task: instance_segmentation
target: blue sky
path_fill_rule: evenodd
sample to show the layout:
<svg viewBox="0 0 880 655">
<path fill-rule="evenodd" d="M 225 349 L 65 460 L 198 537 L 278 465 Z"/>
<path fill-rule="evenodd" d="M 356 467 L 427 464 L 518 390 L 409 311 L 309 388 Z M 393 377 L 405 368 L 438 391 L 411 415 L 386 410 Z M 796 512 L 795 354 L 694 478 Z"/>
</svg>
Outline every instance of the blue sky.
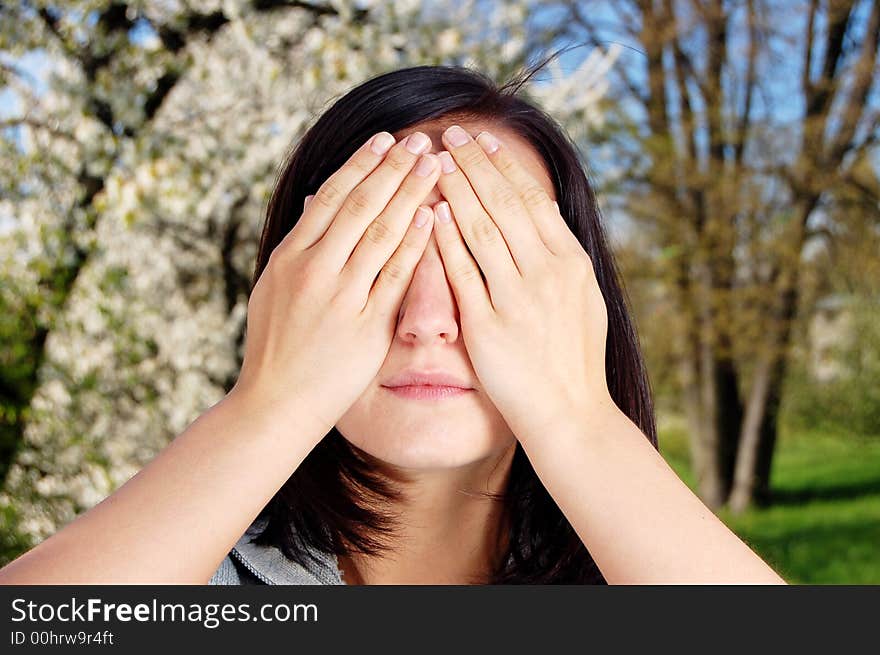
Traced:
<svg viewBox="0 0 880 655">
<path fill-rule="evenodd" d="M 775 61 L 765 62 L 765 93 L 756 99 L 755 111 L 765 119 L 780 125 L 796 125 L 803 110 L 803 102 L 797 88 L 801 72 L 802 54 L 779 49 Z M 609 26 L 599 33 L 604 44 L 617 43 L 625 47 L 615 66 L 624 68 L 636 80 L 643 83 L 644 55 L 639 50 L 636 43 L 625 35 L 622 30 L 613 28 L 615 16 L 612 0 L 602 0 L 588 3 L 592 18 L 605 21 Z M 49 65 L 48 58 L 38 49 L 16 59 L 4 58 L 5 62 L 14 64 L 33 78 L 35 92 L 45 91 Z M 577 67 L 590 52 L 590 47 L 577 47 L 558 58 L 563 71 L 570 71 Z M 0 118 L 21 113 L 14 92 L 9 89 L 0 89 Z M 530 16 L 530 23 L 539 27 L 557 24 L 562 12 L 559 8 L 547 8 Z M 803 31 L 805 19 L 803 13 L 792 9 L 785 24 L 776 26 L 792 35 Z M 145 21 L 138 21 L 129 34 L 134 43 L 142 42 L 156 35 Z M 854 36 L 859 37 L 864 31 L 871 0 L 863 0 L 858 8 Z M 880 88 L 875 88 L 869 103 L 880 104 Z M 551 47 L 567 45 L 576 42 L 570 38 L 557 40 Z M 735 35 L 731 39 L 731 47 L 736 48 L 742 40 Z M 542 78 L 540 74 L 534 79 L 539 85 Z M 880 168 L 880 153 L 875 160 Z"/>
</svg>

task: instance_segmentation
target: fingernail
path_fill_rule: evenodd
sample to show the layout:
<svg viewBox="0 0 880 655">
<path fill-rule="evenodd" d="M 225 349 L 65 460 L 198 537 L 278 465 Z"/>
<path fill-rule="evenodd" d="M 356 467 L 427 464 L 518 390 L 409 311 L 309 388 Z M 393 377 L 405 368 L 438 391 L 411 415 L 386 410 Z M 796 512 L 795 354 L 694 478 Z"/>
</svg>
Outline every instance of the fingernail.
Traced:
<svg viewBox="0 0 880 655">
<path fill-rule="evenodd" d="M 304 200 L 304 210 L 308 205 L 310 201 L 311 201 L 314 196 L 314 194 L 310 195 L 307 195 Z"/>
<path fill-rule="evenodd" d="M 425 134 L 418 132 L 409 135 L 406 139 L 405 146 L 408 151 L 414 154 L 419 154 L 427 147 L 429 140 Z"/>
<path fill-rule="evenodd" d="M 390 133 L 384 132 L 380 132 L 372 139 L 371 146 L 371 150 L 376 154 L 384 154 L 394 145 L 395 141 L 394 137 Z"/>
<path fill-rule="evenodd" d="M 447 129 L 445 133 L 448 141 L 454 146 L 458 147 L 468 143 L 469 137 L 465 131 L 459 125 L 453 125 Z"/>
<path fill-rule="evenodd" d="M 431 213 L 430 209 L 420 205 L 416 212 L 414 223 L 416 227 L 423 227 L 427 222 L 430 217 Z"/>
<path fill-rule="evenodd" d="M 477 137 L 477 141 L 486 153 L 493 153 L 499 148 L 499 141 L 491 134 L 489 132 L 483 131 Z"/>
<path fill-rule="evenodd" d="M 417 176 L 426 177 L 432 173 L 435 167 L 435 157 L 428 154 L 424 154 L 419 159 L 414 171 Z"/>
<path fill-rule="evenodd" d="M 436 206 L 436 211 L 439 221 L 445 223 L 449 223 L 452 218 L 449 206 L 447 202 L 443 201 Z"/>
<path fill-rule="evenodd" d="M 444 150 L 437 154 L 441 163 L 441 169 L 443 173 L 449 173 L 454 172 L 457 168 L 453 158 L 449 152 Z"/>
</svg>

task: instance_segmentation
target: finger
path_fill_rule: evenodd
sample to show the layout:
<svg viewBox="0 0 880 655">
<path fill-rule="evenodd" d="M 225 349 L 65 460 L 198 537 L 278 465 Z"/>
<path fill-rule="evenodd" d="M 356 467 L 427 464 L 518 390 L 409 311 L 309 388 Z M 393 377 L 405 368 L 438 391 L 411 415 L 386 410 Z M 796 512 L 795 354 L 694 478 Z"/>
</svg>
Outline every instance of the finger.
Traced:
<svg viewBox="0 0 880 655">
<path fill-rule="evenodd" d="M 323 235 L 350 192 L 359 184 L 382 162 L 388 151 L 395 143 L 394 137 L 389 132 L 379 132 L 354 152 L 348 160 L 323 183 L 311 198 L 318 201 L 305 203 L 303 214 L 290 233 L 292 244 L 303 250 L 312 247 Z"/>
<path fill-rule="evenodd" d="M 428 207 L 420 206 L 417 211 L 398 247 L 381 269 L 369 293 L 364 310 L 373 312 L 390 320 L 396 320 L 401 303 L 412 278 L 413 273 L 421 258 L 431 234 L 433 219 L 433 211 Z"/>
<path fill-rule="evenodd" d="M 541 184 L 527 171 L 498 138 L 485 131 L 478 135 L 476 141 L 483 149 L 487 157 L 497 170 L 517 192 L 545 246 L 554 254 L 561 254 L 572 246 L 572 239 L 576 239 L 559 212 L 558 204 L 553 200 Z"/>
<path fill-rule="evenodd" d="M 420 158 L 381 213 L 367 228 L 340 274 L 344 279 L 342 284 L 359 286 L 364 296 L 368 294 L 371 286 L 377 275 L 396 249 L 407 229 L 420 202 L 424 200 L 434 186 L 440 173 L 439 162 L 436 155 L 426 152 Z"/>
<path fill-rule="evenodd" d="M 444 151 L 438 154 L 443 172 L 437 182 L 440 192 L 447 201 L 454 219 L 466 244 L 487 280 L 487 288 L 495 301 L 500 300 L 504 289 L 509 289 L 522 278 L 502 233 L 484 208 L 468 180 L 461 171 L 454 165 L 454 161 L 448 152 Z"/>
<path fill-rule="evenodd" d="M 544 247 L 533 221 L 516 190 L 504 176 L 497 170 L 480 145 L 460 126 L 454 124 L 443 133 L 443 140 L 458 167 L 474 189 L 479 200 L 501 231 L 519 271 L 524 275 L 530 270 L 534 270 L 543 263 Z"/>
<path fill-rule="evenodd" d="M 393 231 L 386 218 L 379 224 L 371 226 L 386 207 L 412 169 L 421 154 L 431 147 L 430 137 L 420 132 L 414 132 L 391 148 L 380 165 L 347 195 L 324 235 L 314 247 L 320 250 L 316 255 L 321 258 L 339 274 L 370 225 L 372 231 L 366 236 L 380 240 L 390 236 Z M 414 203 L 399 231 L 394 232 L 396 248 L 417 205 Z M 310 207 L 318 198 L 318 193 Z"/>
<path fill-rule="evenodd" d="M 456 221 L 452 220 L 449 205 L 445 200 L 434 205 L 434 231 L 446 273 L 462 315 L 477 317 L 483 316 L 494 309 L 489 291 L 482 278 L 478 264 L 469 252 Z"/>
</svg>

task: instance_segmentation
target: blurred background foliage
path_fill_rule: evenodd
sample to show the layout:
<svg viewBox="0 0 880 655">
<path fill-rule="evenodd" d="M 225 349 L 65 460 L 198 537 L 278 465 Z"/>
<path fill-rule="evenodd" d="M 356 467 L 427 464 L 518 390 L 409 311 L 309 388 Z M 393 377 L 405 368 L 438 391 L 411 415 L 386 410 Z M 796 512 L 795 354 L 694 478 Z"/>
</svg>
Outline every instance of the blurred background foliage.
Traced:
<svg viewBox="0 0 880 655">
<path fill-rule="evenodd" d="M 524 91 L 563 125 L 580 148 L 597 188 L 638 327 L 657 404 L 661 452 L 700 497 L 792 583 L 880 583 L 880 239 L 877 59 L 880 7 L 869 0 L 548 1 L 543 0 L 418 2 L 247 0 L 141 1 L 27 0 L 0 5 L 0 564 L 10 560 L 110 494 L 233 385 L 241 363 L 247 297 L 263 212 L 280 161 L 323 108 L 358 82 L 388 70 L 420 63 L 475 66 L 499 81 L 558 47 L 572 46 L 533 79 Z"/>
</svg>

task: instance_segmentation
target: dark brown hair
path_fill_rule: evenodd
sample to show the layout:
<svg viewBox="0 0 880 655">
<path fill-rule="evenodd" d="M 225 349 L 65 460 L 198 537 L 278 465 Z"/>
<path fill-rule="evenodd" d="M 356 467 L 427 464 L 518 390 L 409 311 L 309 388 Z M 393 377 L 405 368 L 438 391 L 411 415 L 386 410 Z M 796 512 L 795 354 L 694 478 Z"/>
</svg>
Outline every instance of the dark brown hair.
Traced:
<svg viewBox="0 0 880 655">
<path fill-rule="evenodd" d="M 454 66 L 417 66 L 382 74 L 353 88 L 322 114 L 290 153 L 280 171 L 268 209 L 257 258 L 254 285 L 267 264 L 272 251 L 297 222 L 306 195 L 313 194 L 327 177 L 341 166 L 360 144 L 379 131 L 395 132 L 436 118 L 468 118 L 500 124 L 524 138 L 542 157 L 553 182 L 562 215 L 591 258 L 607 308 L 606 377 L 613 400 L 657 448 L 656 428 L 650 387 L 634 326 L 627 308 L 628 302 L 606 239 L 596 199 L 577 150 L 557 122 L 524 97 L 523 85 L 548 59 L 499 86 L 475 70 Z M 393 544 L 393 504 L 400 496 L 392 475 L 377 460 L 347 441 L 334 427 L 312 451 L 261 512 L 260 517 L 268 521 L 253 542 L 277 546 L 288 558 L 305 565 L 316 550 L 341 555 L 356 551 L 375 554 Z M 589 552 L 536 475 L 521 446 L 517 443 L 506 490 L 496 497 L 504 503 L 509 548 L 491 575 L 492 584 L 606 583 Z"/>
</svg>

